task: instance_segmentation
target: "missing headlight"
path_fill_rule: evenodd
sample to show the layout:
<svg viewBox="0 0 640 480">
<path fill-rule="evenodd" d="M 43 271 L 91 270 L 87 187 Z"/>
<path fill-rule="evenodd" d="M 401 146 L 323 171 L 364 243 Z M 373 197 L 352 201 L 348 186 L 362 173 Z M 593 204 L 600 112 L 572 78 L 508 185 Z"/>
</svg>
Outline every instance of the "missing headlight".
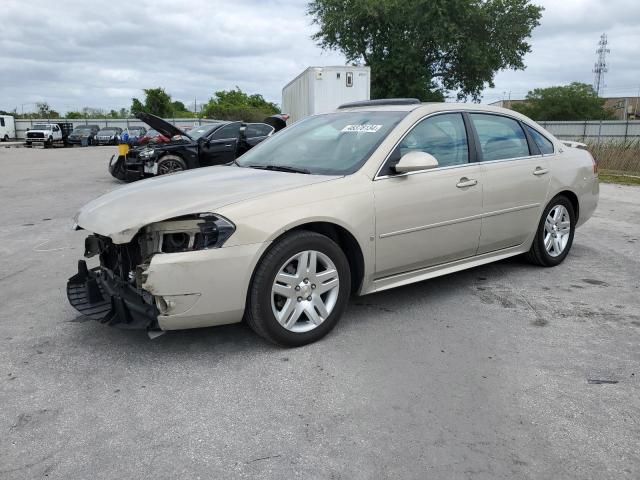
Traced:
<svg viewBox="0 0 640 480">
<path fill-rule="evenodd" d="M 168 233 L 163 235 L 162 246 L 162 252 L 167 253 L 173 253 L 185 251 L 189 248 L 190 238 L 190 234 L 183 232 L 177 232 L 173 233 Z"/>
<path fill-rule="evenodd" d="M 153 224 L 147 227 L 145 237 L 148 247 L 145 251 L 168 253 L 175 253 L 208 249 L 221 247 L 224 243 L 235 231 L 235 225 L 221 216 L 210 214 L 199 214 L 180 217 Z"/>
</svg>

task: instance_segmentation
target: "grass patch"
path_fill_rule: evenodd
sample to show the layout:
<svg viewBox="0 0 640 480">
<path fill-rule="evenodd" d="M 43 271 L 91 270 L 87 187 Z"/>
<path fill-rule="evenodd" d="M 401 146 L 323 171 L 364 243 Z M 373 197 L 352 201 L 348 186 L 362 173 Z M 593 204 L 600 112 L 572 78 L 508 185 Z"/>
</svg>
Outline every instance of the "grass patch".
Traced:
<svg viewBox="0 0 640 480">
<path fill-rule="evenodd" d="M 596 160 L 600 169 L 608 170 L 623 174 L 640 175 L 640 144 L 640 139 L 634 139 L 632 140 L 626 140 L 598 142 L 588 144 L 588 149 L 592 154 Z"/>
<path fill-rule="evenodd" d="M 612 183 L 624 185 L 640 186 L 640 176 L 633 176 L 613 173 L 605 172 L 600 171 L 599 178 L 600 182 L 605 183 Z"/>
</svg>

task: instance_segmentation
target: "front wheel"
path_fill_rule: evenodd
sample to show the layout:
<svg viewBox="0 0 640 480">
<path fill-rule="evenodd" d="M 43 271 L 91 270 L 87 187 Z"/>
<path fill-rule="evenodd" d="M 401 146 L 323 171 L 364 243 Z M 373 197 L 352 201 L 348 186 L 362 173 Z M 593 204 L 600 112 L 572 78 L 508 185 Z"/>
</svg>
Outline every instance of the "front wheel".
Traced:
<svg viewBox="0 0 640 480">
<path fill-rule="evenodd" d="M 557 196 L 548 204 L 543 213 L 531 248 L 527 255 L 528 260 L 535 264 L 547 267 L 552 267 L 560 264 L 567 256 L 571 248 L 574 236 L 576 222 L 574 208 L 571 202 L 565 196 Z"/>
<path fill-rule="evenodd" d="M 177 156 L 173 155 L 167 155 L 158 160 L 157 173 L 159 175 L 163 175 L 177 172 L 181 171 L 186 170 L 186 165 L 183 159 Z"/>
<path fill-rule="evenodd" d="M 312 232 L 298 230 L 277 242 L 265 255 L 257 266 L 249 292 L 246 318 L 249 325 L 257 334 L 272 342 L 283 346 L 296 347 L 317 341 L 330 332 L 340 319 L 347 305 L 351 287 L 351 276 L 348 261 L 342 249 L 328 237 Z"/>
</svg>

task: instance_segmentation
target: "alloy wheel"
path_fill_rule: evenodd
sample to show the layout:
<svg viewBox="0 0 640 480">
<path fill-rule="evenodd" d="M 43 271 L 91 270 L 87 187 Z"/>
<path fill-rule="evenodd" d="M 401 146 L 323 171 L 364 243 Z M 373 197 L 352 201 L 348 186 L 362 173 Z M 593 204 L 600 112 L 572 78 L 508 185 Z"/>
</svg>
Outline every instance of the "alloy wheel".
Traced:
<svg viewBox="0 0 640 480">
<path fill-rule="evenodd" d="M 183 168 L 179 161 L 173 160 L 167 160 L 163 162 L 158 166 L 158 173 L 162 175 L 179 171 L 183 171 Z"/>
<path fill-rule="evenodd" d="M 331 259 L 323 253 L 315 250 L 308 250 L 299 253 L 288 259 L 281 267 L 276 275 L 272 285 L 271 302 L 273 314 L 282 327 L 292 332 L 299 333 L 309 332 L 323 323 L 330 315 L 336 305 L 338 299 L 340 282 L 337 268 Z"/>
<path fill-rule="evenodd" d="M 562 205 L 555 205 L 549 212 L 546 218 L 544 228 L 544 244 L 546 252 L 552 257 L 558 257 L 563 253 L 569 241 L 571 230 L 571 220 L 568 210 Z"/>
</svg>

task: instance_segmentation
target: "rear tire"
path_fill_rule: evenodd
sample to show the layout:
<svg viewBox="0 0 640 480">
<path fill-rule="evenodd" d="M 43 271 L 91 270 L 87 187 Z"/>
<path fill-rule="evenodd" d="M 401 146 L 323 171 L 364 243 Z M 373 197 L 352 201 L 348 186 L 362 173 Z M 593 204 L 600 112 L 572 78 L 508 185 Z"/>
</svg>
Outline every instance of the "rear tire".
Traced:
<svg viewBox="0 0 640 480">
<path fill-rule="evenodd" d="M 183 171 L 187 169 L 186 164 L 183 159 L 175 155 L 166 155 L 158 161 L 157 175 L 163 175 Z"/>
<path fill-rule="evenodd" d="M 347 258 L 342 250 L 334 241 L 323 235 L 307 231 L 296 231 L 276 242 L 262 258 L 256 268 L 249 290 L 245 317 L 248 324 L 257 334 L 271 342 L 282 346 L 297 347 L 317 341 L 329 333 L 340 319 L 347 305 L 351 287 L 351 275 Z"/>
<path fill-rule="evenodd" d="M 5 134 L 3 140 L 4 142 L 8 142 L 9 140 L 9 138 L 7 134 Z"/>
<path fill-rule="evenodd" d="M 534 264 L 546 267 L 553 267 L 562 263 L 567 256 L 572 246 L 575 230 L 576 219 L 573 204 L 565 197 L 561 195 L 551 200 L 545 209 L 540 220 L 535 237 L 530 250 L 526 255 L 528 261 Z"/>
</svg>

